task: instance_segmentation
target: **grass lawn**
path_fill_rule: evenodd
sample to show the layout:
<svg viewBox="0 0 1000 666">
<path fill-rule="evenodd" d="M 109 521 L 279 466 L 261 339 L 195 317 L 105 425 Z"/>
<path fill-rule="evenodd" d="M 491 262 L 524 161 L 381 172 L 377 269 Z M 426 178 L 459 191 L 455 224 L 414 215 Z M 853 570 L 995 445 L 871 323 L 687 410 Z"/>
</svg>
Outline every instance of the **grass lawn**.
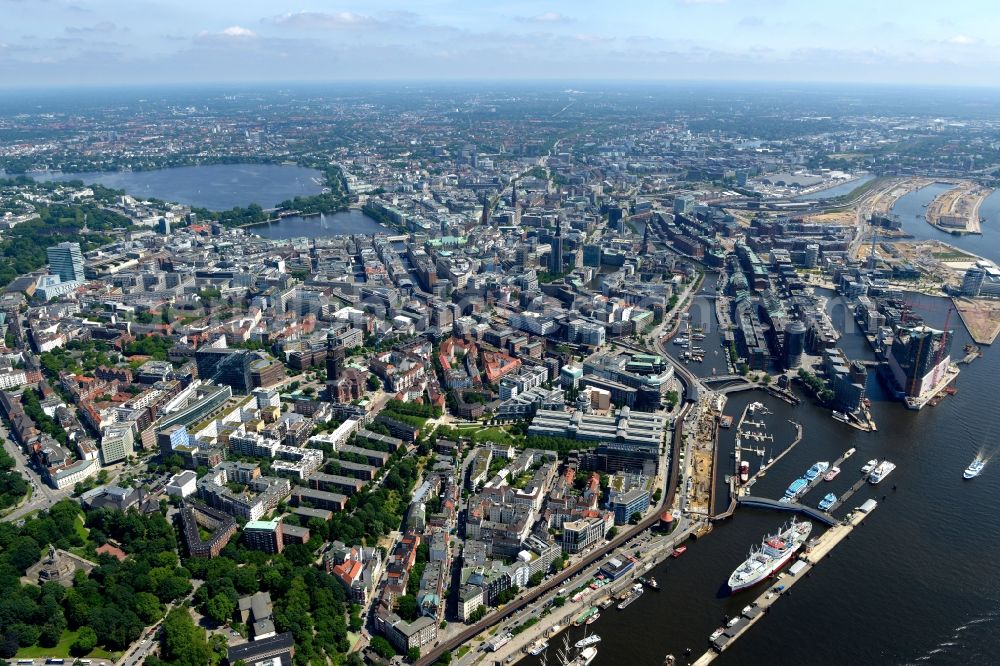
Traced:
<svg viewBox="0 0 1000 666">
<path fill-rule="evenodd" d="M 467 645 L 462 645 L 459 649 L 456 654 L 457 658 L 461 659 L 463 657 L 471 650 L 471 646 Z"/>
<path fill-rule="evenodd" d="M 78 516 L 78 520 L 74 522 L 74 529 L 77 534 L 85 541 L 89 541 L 89 530 L 85 526 L 84 521 L 82 516 Z"/>
<path fill-rule="evenodd" d="M 15 658 L 49 658 L 53 657 L 70 658 L 70 647 L 76 639 L 77 635 L 77 631 L 66 630 L 55 647 L 49 647 L 33 646 L 25 648 L 20 648 L 16 654 Z M 85 656 L 95 658 L 102 658 L 116 660 L 118 655 L 106 651 L 100 648 L 96 648 Z"/>
<path fill-rule="evenodd" d="M 84 524 L 84 520 L 82 516 L 78 516 L 78 518 L 74 523 L 74 532 L 83 540 L 85 545 L 80 547 L 74 547 L 69 549 L 73 554 L 86 559 L 89 557 L 87 552 L 88 546 L 92 545 L 89 539 L 89 531 Z"/>
<path fill-rule="evenodd" d="M 472 434 L 472 440 L 477 443 L 488 442 L 503 444 L 513 444 L 515 441 L 513 437 L 504 430 L 498 427 L 487 427 Z"/>
</svg>

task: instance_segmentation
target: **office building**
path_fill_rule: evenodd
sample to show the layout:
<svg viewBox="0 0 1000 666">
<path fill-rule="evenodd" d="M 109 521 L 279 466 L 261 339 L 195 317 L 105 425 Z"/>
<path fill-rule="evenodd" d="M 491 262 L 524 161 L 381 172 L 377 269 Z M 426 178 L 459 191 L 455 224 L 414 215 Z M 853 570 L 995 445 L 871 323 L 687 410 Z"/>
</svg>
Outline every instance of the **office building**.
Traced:
<svg viewBox="0 0 1000 666">
<path fill-rule="evenodd" d="M 83 281 L 85 277 L 84 272 L 84 262 L 81 247 L 79 243 L 64 242 L 57 245 L 47 248 L 47 253 L 50 272 L 60 277 L 61 282 Z"/>
</svg>

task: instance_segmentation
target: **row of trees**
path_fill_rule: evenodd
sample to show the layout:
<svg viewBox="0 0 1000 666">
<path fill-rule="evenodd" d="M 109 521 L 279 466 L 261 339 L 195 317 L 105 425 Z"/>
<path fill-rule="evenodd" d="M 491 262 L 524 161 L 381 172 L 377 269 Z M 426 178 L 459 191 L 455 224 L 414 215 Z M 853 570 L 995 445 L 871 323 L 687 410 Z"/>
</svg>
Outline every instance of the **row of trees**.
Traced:
<svg viewBox="0 0 1000 666">
<path fill-rule="evenodd" d="M 28 491 L 28 484 L 21 475 L 14 470 L 16 465 L 15 460 L 0 446 L 0 510 L 10 507 L 18 503 Z"/>
</svg>

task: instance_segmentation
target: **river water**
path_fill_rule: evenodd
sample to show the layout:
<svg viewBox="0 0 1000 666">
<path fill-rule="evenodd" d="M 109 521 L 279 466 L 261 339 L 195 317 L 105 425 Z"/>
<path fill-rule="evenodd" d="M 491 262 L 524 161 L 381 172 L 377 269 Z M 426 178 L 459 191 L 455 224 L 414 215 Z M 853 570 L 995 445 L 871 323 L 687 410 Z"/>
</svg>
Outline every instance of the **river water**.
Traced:
<svg viewBox="0 0 1000 666">
<path fill-rule="evenodd" d="M 253 164 L 217 164 L 177 167 L 146 171 L 63 173 L 35 173 L 27 174 L 38 180 L 80 180 L 86 183 L 98 183 L 114 189 L 120 189 L 138 198 L 149 197 L 218 211 L 256 203 L 265 208 L 272 208 L 282 201 L 296 197 L 319 194 L 322 190 L 322 173 L 317 170 L 291 165 Z"/>
<path fill-rule="evenodd" d="M 808 401 L 795 408 L 757 391 L 731 395 L 724 412 L 738 419 L 748 401 L 762 401 L 773 414 L 762 417 L 775 442 L 762 445 L 774 456 L 795 437 L 791 419 L 804 425 L 804 439 L 758 482 L 753 494 L 776 498 L 815 461 L 833 461 L 851 446 L 857 449 L 834 481 L 821 483 L 803 501 L 815 505 L 827 492 L 842 493 L 860 479 L 860 467 L 870 458 L 891 459 L 898 468 L 877 488 L 866 484 L 836 515 L 874 497 L 880 505 L 863 523 L 758 623 L 716 660 L 717 664 L 841 665 L 846 664 L 1000 664 L 1000 531 L 995 512 L 1000 499 L 1000 469 L 989 465 L 976 480 L 964 481 L 961 473 L 978 451 L 997 452 L 999 354 L 987 348 L 983 357 L 964 368 L 956 383 L 959 393 L 917 413 L 887 399 L 877 381 L 868 381 L 878 433 L 863 433 L 835 421 Z M 686 554 L 660 565 L 652 573 L 662 585 L 660 592 L 648 592 L 624 611 L 608 609 L 590 629 L 603 637 L 595 665 L 660 665 L 667 653 L 693 661 L 706 650 L 708 634 L 760 594 L 759 588 L 729 597 L 724 588 L 728 576 L 766 532 L 777 529 L 789 515 L 753 509 L 738 509 L 732 519 L 718 524 L 705 540 L 689 542 Z M 1000 200 L 995 194 L 981 209 L 988 221 L 982 237 L 956 238 L 936 231 L 916 215 L 939 189 L 933 186 L 904 197 L 896 206 L 907 232 L 919 237 L 937 237 L 1000 262 L 1000 237 L 995 230 Z M 725 372 L 712 351 L 720 346 L 711 307 L 701 307 L 710 335 L 701 345 L 708 351 L 705 364 L 690 366 L 701 376 Z M 945 299 L 914 296 L 911 301 L 931 325 L 942 326 L 948 309 Z M 719 472 L 731 473 L 735 432 L 723 431 Z M 862 357 L 864 342 L 851 333 L 841 343 L 852 357 Z M 970 339 L 956 316 L 953 355 L 958 355 Z M 583 635 L 583 629 L 570 629 L 573 642 Z M 760 460 L 750 453 L 753 470 Z"/>
</svg>

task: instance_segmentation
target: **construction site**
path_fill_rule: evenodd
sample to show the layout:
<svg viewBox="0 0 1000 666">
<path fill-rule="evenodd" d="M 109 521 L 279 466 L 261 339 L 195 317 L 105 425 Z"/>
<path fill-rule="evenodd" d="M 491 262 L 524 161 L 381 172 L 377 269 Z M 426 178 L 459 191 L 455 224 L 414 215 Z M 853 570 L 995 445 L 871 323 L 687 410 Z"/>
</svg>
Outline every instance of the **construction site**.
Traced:
<svg viewBox="0 0 1000 666">
<path fill-rule="evenodd" d="M 991 345 L 1000 334 L 1000 301 L 993 299 L 972 299 L 955 297 L 952 301 L 970 335 L 977 345 Z"/>
<path fill-rule="evenodd" d="M 969 234 L 982 234 L 979 211 L 983 201 L 992 193 L 992 189 L 970 181 L 962 181 L 953 188 L 937 196 L 927 207 L 926 218 L 927 222 L 942 231 L 956 235 Z"/>
</svg>

